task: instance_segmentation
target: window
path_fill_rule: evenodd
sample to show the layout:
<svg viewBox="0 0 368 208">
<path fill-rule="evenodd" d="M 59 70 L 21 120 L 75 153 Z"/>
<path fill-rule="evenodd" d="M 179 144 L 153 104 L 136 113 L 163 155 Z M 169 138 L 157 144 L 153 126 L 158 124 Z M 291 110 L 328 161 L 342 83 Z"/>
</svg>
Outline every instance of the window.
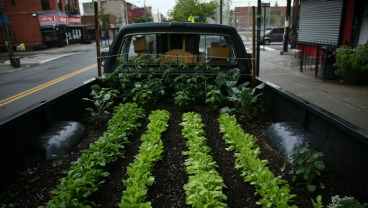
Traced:
<svg viewBox="0 0 368 208">
<path fill-rule="evenodd" d="M 49 0 L 41 0 L 42 8 L 42 10 L 50 10 L 50 7 Z"/>
<path fill-rule="evenodd" d="M 236 55 L 234 49 L 233 44 L 230 38 L 226 36 L 202 34 L 172 34 L 163 33 L 159 34 L 148 34 L 132 35 L 126 36 L 123 42 L 119 53 L 120 61 L 127 61 L 138 57 L 142 58 L 148 62 L 148 64 L 158 64 L 164 62 L 173 61 L 177 63 L 182 62 L 188 64 L 199 64 L 197 63 L 213 65 L 233 65 L 237 63 Z"/>
<path fill-rule="evenodd" d="M 57 0 L 58 8 L 60 10 L 62 10 L 62 5 L 61 0 Z"/>
</svg>

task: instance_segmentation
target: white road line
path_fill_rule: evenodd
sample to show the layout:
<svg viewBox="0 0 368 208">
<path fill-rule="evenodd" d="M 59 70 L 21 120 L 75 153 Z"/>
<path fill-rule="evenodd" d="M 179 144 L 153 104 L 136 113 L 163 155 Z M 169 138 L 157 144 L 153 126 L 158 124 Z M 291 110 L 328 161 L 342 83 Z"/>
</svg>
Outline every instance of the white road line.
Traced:
<svg viewBox="0 0 368 208">
<path fill-rule="evenodd" d="M 26 57 L 21 58 L 20 61 L 21 64 L 41 64 L 57 59 L 67 56 L 72 55 L 77 53 L 67 53 L 65 54 L 59 54 L 55 55 L 51 54 L 43 54 L 33 55 Z M 0 63 L 0 65 L 10 65 L 10 61 L 8 60 L 3 63 Z"/>
</svg>

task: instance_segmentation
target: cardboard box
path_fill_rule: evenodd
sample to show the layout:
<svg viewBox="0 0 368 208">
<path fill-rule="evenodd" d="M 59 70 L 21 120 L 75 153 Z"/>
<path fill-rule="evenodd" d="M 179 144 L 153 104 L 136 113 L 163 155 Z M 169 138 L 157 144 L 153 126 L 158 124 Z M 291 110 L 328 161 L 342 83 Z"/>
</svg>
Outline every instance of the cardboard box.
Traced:
<svg viewBox="0 0 368 208">
<path fill-rule="evenodd" d="M 220 43 L 218 42 L 211 42 L 211 46 L 212 48 L 216 47 L 220 47 Z"/>
<path fill-rule="evenodd" d="M 134 48 L 134 52 L 136 52 L 136 53 L 144 51 L 149 49 L 149 42 L 147 40 L 143 39 L 138 39 L 133 41 Z"/>
<path fill-rule="evenodd" d="M 208 58 L 226 58 L 230 57 L 230 51 L 228 47 L 218 47 L 212 48 L 213 47 L 209 48 L 208 47 L 207 52 Z"/>
<path fill-rule="evenodd" d="M 164 52 L 166 53 L 162 54 L 170 60 L 174 61 L 174 63 L 179 63 L 181 62 L 189 64 L 194 63 L 195 63 L 195 59 L 194 55 L 188 52 L 180 51 L 167 51 L 169 52 Z M 166 63 L 167 61 L 165 59 L 161 62 Z"/>
</svg>

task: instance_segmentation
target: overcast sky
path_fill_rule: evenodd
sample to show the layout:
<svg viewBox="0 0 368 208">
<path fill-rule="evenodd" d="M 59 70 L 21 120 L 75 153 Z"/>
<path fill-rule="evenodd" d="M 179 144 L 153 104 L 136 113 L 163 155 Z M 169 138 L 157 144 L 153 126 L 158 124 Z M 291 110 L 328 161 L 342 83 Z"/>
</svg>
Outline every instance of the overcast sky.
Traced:
<svg viewBox="0 0 368 208">
<path fill-rule="evenodd" d="M 143 7 L 145 3 L 146 6 L 150 6 L 152 7 L 152 11 L 155 15 L 158 11 L 161 13 L 166 16 L 167 16 L 167 12 L 172 9 L 175 5 L 175 0 L 127 0 L 127 2 L 129 2 L 137 6 L 142 7 Z M 232 3 L 231 8 L 238 7 L 247 7 L 248 5 L 253 6 L 257 6 L 257 0 L 232 0 Z M 266 0 L 261 2 L 266 3 L 270 2 L 272 7 L 277 2 L 279 6 L 286 6 L 286 0 Z M 87 2 L 92 2 L 92 0 L 79 0 L 81 11 L 83 10 L 82 3 Z"/>
</svg>

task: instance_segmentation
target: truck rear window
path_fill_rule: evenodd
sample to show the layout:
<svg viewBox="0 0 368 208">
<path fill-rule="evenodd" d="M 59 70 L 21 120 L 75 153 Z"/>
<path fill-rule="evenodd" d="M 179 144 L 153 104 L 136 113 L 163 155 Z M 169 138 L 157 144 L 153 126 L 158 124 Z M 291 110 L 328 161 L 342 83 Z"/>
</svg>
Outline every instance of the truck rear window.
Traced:
<svg viewBox="0 0 368 208">
<path fill-rule="evenodd" d="M 152 65 L 159 64 L 163 62 L 194 64 L 225 65 L 234 65 L 237 63 L 237 59 L 233 44 L 230 37 L 221 35 L 197 34 L 177 34 L 162 33 L 158 34 L 141 34 L 129 35 L 124 38 L 119 54 L 120 61 L 128 61 L 132 59 L 139 58 L 146 60 L 148 64 Z"/>
</svg>

